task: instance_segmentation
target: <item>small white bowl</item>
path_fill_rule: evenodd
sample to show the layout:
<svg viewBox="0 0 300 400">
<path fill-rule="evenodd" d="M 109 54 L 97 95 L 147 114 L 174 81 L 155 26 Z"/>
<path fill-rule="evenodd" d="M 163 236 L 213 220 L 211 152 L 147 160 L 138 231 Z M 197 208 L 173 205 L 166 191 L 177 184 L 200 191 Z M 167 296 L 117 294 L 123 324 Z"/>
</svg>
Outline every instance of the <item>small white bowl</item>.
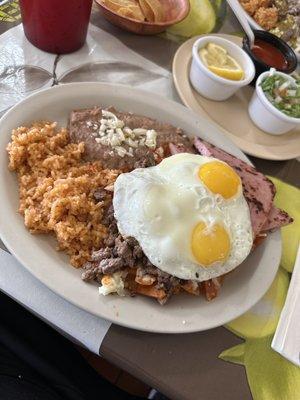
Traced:
<svg viewBox="0 0 300 400">
<path fill-rule="evenodd" d="M 194 43 L 192 53 L 192 62 L 190 72 L 190 81 L 195 90 L 205 97 L 212 100 L 219 101 L 225 100 L 232 96 L 238 89 L 249 84 L 253 79 L 255 75 L 255 68 L 251 59 L 244 50 L 237 45 L 226 39 L 216 36 L 205 36 L 200 38 Z M 222 47 L 227 50 L 228 54 L 236 60 L 241 66 L 245 74 L 245 78 L 239 81 L 236 81 L 223 78 L 210 71 L 201 60 L 199 54 L 199 50 L 207 45 L 210 41 Z"/>
<path fill-rule="evenodd" d="M 256 87 L 248 107 L 249 116 L 257 127 L 266 132 L 270 134 L 276 135 L 280 135 L 292 130 L 298 126 L 300 129 L 300 118 L 289 117 L 285 114 L 276 108 L 266 97 L 261 87 L 261 83 L 263 79 L 270 75 L 270 71 L 266 71 L 259 76 L 256 82 Z M 283 76 L 287 79 L 294 83 L 295 81 L 292 77 L 286 74 L 276 71 L 275 73 Z"/>
</svg>

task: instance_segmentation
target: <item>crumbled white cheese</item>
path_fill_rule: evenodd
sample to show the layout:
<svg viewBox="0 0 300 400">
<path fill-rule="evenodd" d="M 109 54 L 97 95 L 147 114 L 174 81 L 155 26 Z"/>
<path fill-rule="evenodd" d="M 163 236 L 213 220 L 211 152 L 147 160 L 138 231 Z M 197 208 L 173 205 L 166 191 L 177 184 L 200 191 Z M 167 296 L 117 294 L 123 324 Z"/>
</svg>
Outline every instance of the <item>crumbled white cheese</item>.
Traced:
<svg viewBox="0 0 300 400">
<path fill-rule="evenodd" d="M 145 145 L 150 148 L 155 148 L 156 146 L 156 140 L 157 134 L 155 130 L 148 130 L 146 133 L 146 138 Z"/>
<path fill-rule="evenodd" d="M 102 116 L 98 130 L 98 137 L 95 138 L 96 142 L 103 145 L 112 147 L 115 152 L 121 157 L 127 156 L 133 156 L 133 149 L 145 146 L 152 149 L 156 149 L 156 142 L 157 134 L 155 130 L 148 130 L 144 128 L 137 128 L 133 129 L 126 127 L 123 121 L 119 120 L 115 114 L 107 110 L 102 110 Z M 129 147 L 128 152 L 124 146 L 124 144 Z"/>
<path fill-rule="evenodd" d="M 117 153 L 120 157 L 124 157 L 125 156 L 127 152 L 125 148 L 120 146 L 116 146 L 115 149 Z"/>
<path fill-rule="evenodd" d="M 103 110 L 102 113 L 103 116 L 106 117 L 114 119 L 116 121 L 117 121 L 117 117 L 111 112 L 107 110 Z"/>
<path fill-rule="evenodd" d="M 128 135 L 132 134 L 132 132 L 133 132 L 131 128 L 127 127 L 126 126 L 123 130 L 124 133 Z"/>
<path fill-rule="evenodd" d="M 130 147 L 137 148 L 138 146 L 138 142 L 137 142 L 130 138 L 129 137 L 126 141 L 126 142 Z"/>
<path fill-rule="evenodd" d="M 136 128 L 132 131 L 136 136 L 145 135 L 146 135 L 147 131 L 146 129 L 142 128 Z"/>
<path fill-rule="evenodd" d="M 102 285 L 99 289 L 99 294 L 105 296 L 112 293 L 116 293 L 120 296 L 125 296 L 125 293 L 124 282 L 122 278 L 122 273 L 120 272 L 116 272 L 111 275 L 110 276 L 106 275 L 103 277 L 101 281 Z"/>
<path fill-rule="evenodd" d="M 111 147 L 113 147 L 120 146 L 121 142 L 121 138 L 115 135 L 113 135 L 111 139 L 109 145 L 110 143 Z"/>
</svg>

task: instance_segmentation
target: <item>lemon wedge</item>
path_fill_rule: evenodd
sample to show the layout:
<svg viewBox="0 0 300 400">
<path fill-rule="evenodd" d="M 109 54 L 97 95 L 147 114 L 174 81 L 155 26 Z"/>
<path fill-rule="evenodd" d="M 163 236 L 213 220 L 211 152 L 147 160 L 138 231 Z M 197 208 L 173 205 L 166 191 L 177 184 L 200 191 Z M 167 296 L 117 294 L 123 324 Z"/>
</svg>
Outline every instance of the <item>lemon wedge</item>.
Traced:
<svg viewBox="0 0 300 400">
<path fill-rule="evenodd" d="M 244 78 L 244 71 L 236 60 L 230 56 L 224 48 L 214 43 L 208 43 L 204 48 L 200 49 L 199 54 L 202 61 L 207 67 L 209 70 L 217 75 L 226 79 L 239 81 Z"/>
<path fill-rule="evenodd" d="M 208 43 L 206 47 L 208 52 L 213 55 L 218 56 L 218 55 L 222 57 L 227 55 L 227 50 L 222 47 L 214 43 Z"/>
</svg>

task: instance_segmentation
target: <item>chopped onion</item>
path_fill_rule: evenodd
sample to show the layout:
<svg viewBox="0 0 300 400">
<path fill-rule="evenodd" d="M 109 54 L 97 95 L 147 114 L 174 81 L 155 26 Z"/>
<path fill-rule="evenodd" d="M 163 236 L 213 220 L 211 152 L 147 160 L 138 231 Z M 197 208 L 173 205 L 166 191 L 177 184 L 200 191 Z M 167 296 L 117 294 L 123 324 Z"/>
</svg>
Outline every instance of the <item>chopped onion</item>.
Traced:
<svg viewBox="0 0 300 400">
<path fill-rule="evenodd" d="M 270 71 L 269 76 L 273 76 L 276 71 L 276 69 L 275 68 L 271 68 Z"/>
<path fill-rule="evenodd" d="M 284 90 L 290 86 L 291 82 L 287 81 L 285 82 L 279 87 L 279 91 L 283 91 Z"/>
<path fill-rule="evenodd" d="M 276 96 L 275 100 L 274 98 L 275 103 L 280 103 L 282 101 L 282 97 L 278 96 Z"/>
</svg>

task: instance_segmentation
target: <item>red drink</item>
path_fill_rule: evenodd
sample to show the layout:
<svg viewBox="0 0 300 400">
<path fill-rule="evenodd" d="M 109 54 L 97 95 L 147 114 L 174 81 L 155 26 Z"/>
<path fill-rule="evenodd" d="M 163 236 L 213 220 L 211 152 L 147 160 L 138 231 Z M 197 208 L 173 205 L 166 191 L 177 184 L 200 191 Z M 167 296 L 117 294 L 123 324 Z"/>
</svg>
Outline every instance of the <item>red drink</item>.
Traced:
<svg viewBox="0 0 300 400">
<path fill-rule="evenodd" d="M 73 52 L 82 47 L 85 42 L 92 4 L 92 0 L 19 0 L 23 22 L 24 30 L 27 39 L 34 45 L 42 50 L 52 53 L 61 54 Z"/>
</svg>

